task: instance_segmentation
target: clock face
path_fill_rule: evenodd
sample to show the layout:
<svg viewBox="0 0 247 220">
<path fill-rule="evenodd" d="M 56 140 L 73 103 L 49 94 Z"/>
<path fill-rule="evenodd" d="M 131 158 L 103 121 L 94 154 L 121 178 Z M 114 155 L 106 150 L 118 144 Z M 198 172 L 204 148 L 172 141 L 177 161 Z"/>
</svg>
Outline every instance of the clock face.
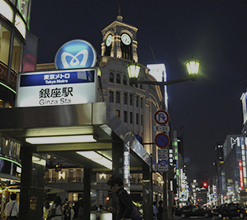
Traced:
<svg viewBox="0 0 247 220">
<path fill-rule="evenodd" d="M 106 40 L 106 46 L 110 46 L 112 42 L 112 36 L 113 35 L 109 34 Z"/>
<path fill-rule="evenodd" d="M 124 44 L 126 45 L 130 45 L 131 43 L 131 37 L 127 34 L 125 33 L 121 35 L 121 39 Z"/>
</svg>

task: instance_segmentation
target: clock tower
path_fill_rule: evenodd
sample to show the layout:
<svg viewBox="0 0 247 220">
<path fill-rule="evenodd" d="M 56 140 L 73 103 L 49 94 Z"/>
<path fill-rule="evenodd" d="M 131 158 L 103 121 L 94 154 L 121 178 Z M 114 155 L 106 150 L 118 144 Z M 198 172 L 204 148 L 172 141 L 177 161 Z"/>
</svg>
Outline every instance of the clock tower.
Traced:
<svg viewBox="0 0 247 220">
<path fill-rule="evenodd" d="M 137 28 L 123 22 L 123 17 L 120 15 L 118 15 L 116 20 L 102 30 L 102 33 L 103 41 L 101 45 L 101 56 L 109 56 L 133 61 L 138 62 L 137 48 L 136 33 L 138 29 Z"/>
</svg>

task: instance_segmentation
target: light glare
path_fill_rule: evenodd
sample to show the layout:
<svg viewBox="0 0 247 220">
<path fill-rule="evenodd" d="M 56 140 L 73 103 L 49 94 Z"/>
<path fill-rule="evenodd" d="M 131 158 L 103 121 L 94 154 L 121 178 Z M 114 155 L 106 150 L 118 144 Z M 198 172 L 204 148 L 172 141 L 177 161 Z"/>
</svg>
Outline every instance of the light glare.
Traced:
<svg viewBox="0 0 247 220">
<path fill-rule="evenodd" d="M 76 153 L 93 161 L 97 163 L 110 169 L 112 169 L 112 162 L 101 155 L 93 151 L 77 151 Z"/>
<path fill-rule="evenodd" d="M 26 138 L 26 142 L 33 144 L 48 144 L 65 143 L 72 143 L 89 142 L 96 142 L 96 141 L 93 137 L 93 135 L 82 135 L 78 136 L 64 136 L 46 137 L 40 137 L 30 138 Z"/>
</svg>

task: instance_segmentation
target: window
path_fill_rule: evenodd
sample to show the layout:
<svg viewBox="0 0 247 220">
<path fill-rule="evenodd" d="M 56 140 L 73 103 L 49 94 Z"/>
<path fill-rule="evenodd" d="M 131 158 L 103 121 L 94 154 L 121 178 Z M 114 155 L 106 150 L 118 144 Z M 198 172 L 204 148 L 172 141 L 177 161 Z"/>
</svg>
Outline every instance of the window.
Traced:
<svg viewBox="0 0 247 220">
<path fill-rule="evenodd" d="M 143 126 L 143 115 L 141 115 L 141 126 Z"/>
<path fill-rule="evenodd" d="M 119 118 L 120 118 L 120 110 L 116 110 L 116 113 Z"/>
<path fill-rule="evenodd" d="M 116 93 L 116 103 L 120 103 L 120 92 L 118 90 Z"/>
<path fill-rule="evenodd" d="M 136 107 L 139 107 L 139 96 L 136 96 Z"/>
<path fill-rule="evenodd" d="M 114 102 L 114 95 L 113 91 L 109 91 L 109 102 Z"/>
<path fill-rule="evenodd" d="M 109 82 L 114 82 L 114 74 L 111 72 L 109 75 Z"/>
<path fill-rule="evenodd" d="M 123 75 L 123 84 L 126 85 L 127 85 L 127 76 L 125 75 Z"/>
<path fill-rule="evenodd" d="M 124 111 L 124 122 L 128 123 L 127 122 L 127 111 Z"/>
<path fill-rule="evenodd" d="M 11 32 L 0 23 L 0 57 L 0 69 L 5 70 L 6 70 L 6 71 L 1 71 L 0 74 L 0 78 L 1 78 L 6 81 L 7 80 L 7 68 L 8 62 L 9 52 L 10 42 Z"/>
<path fill-rule="evenodd" d="M 134 113 L 130 112 L 130 122 L 132 125 L 133 121 L 133 114 Z"/>
<path fill-rule="evenodd" d="M 140 107 L 143 108 L 143 98 L 141 98 L 140 102 L 141 100 Z"/>
<path fill-rule="evenodd" d="M 130 94 L 130 105 L 133 105 L 132 101 L 133 103 L 133 96 L 134 95 Z"/>
<path fill-rule="evenodd" d="M 124 93 L 124 104 L 128 104 L 128 93 Z"/>
<path fill-rule="evenodd" d="M 119 85 L 121 82 L 121 78 L 120 74 L 117 74 L 116 79 L 116 81 Z"/>
<path fill-rule="evenodd" d="M 137 112 L 136 117 L 136 123 L 138 126 L 139 122 L 139 114 Z"/>
</svg>

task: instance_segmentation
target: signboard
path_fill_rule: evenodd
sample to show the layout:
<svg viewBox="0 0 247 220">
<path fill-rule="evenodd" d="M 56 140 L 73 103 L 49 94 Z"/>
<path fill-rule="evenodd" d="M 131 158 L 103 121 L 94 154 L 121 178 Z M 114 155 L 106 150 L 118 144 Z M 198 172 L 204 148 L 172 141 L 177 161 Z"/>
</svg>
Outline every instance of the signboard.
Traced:
<svg viewBox="0 0 247 220">
<path fill-rule="evenodd" d="M 163 125 L 167 124 L 167 123 L 169 120 L 169 115 L 166 111 L 162 110 L 160 110 L 156 112 L 154 116 L 154 118 L 156 122 L 157 123 L 161 125 Z"/>
<path fill-rule="evenodd" d="M 160 131 L 168 133 L 170 131 L 170 127 L 167 125 L 163 126 L 154 126 L 154 131 Z"/>
<path fill-rule="evenodd" d="M 166 160 L 159 160 L 158 163 L 158 171 L 164 172 L 168 171 L 168 161 Z"/>
<path fill-rule="evenodd" d="M 168 160 L 168 150 L 166 149 L 158 149 L 158 160 Z"/>
<path fill-rule="evenodd" d="M 95 102 L 97 101 L 97 68 L 92 68 L 88 69 L 64 70 L 55 71 L 37 72 L 20 73 L 18 76 L 16 107 L 44 106 L 64 105 L 71 104 L 79 104 Z"/>
<path fill-rule="evenodd" d="M 168 171 L 168 150 L 166 149 L 158 149 L 158 171 L 164 172 Z"/>
<path fill-rule="evenodd" d="M 169 145 L 170 141 L 169 137 L 165 134 L 164 133 L 160 133 L 156 135 L 155 138 L 155 142 L 158 147 L 163 148 L 167 147 Z"/>
<path fill-rule="evenodd" d="M 88 42 L 84 40 L 73 40 L 66 43 L 62 46 L 60 48 L 57 53 L 55 57 L 55 65 L 57 69 L 64 69 L 81 68 L 85 68 L 94 67 L 96 63 L 96 51 L 92 45 Z"/>
</svg>

